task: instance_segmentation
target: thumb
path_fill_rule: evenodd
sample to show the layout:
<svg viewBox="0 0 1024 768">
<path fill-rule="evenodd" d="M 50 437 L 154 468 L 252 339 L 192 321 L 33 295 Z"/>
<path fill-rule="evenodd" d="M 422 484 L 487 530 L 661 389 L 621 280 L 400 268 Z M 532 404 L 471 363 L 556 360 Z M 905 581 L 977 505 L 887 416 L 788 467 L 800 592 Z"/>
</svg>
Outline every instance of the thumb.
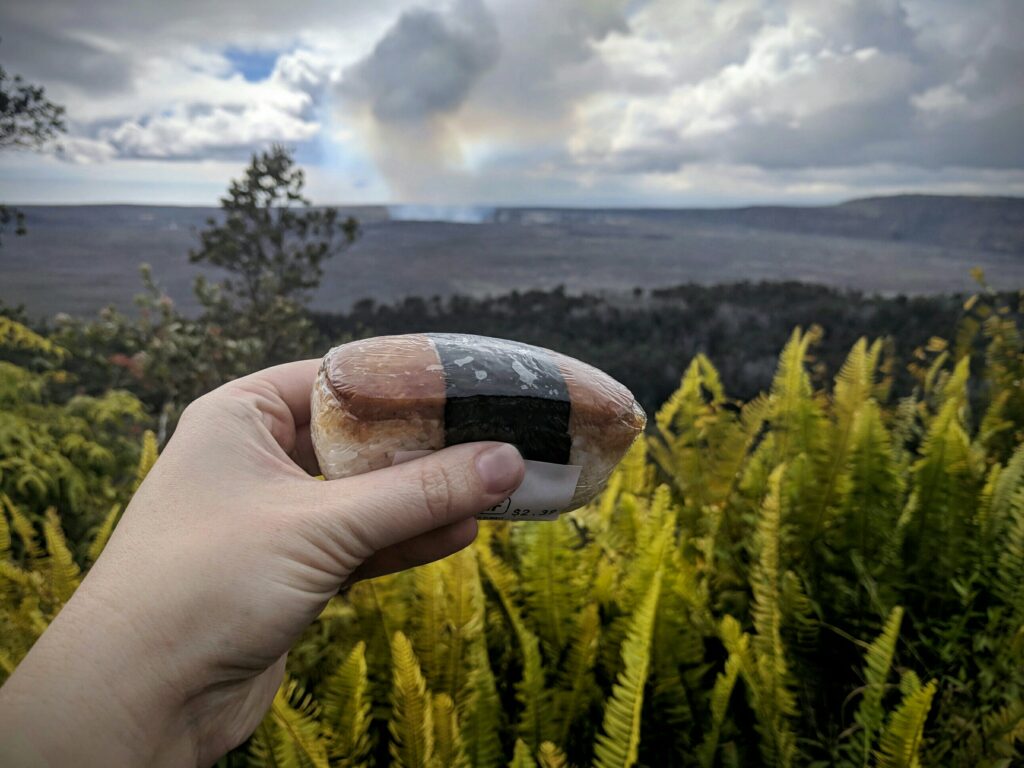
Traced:
<svg viewBox="0 0 1024 768">
<path fill-rule="evenodd" d="M 365 551 L 357 553 L 364 558 L 384 548 L 431 531 L 472 517 L 508 497 L 523 480 L 525 465 L 517 449 L 508 443 L 482 442 L 453 446 L 414 460 L 353 477 L 320 483 L 325 492 L 322 511 L 332 519 L 327 524 Z"/>
</svg>

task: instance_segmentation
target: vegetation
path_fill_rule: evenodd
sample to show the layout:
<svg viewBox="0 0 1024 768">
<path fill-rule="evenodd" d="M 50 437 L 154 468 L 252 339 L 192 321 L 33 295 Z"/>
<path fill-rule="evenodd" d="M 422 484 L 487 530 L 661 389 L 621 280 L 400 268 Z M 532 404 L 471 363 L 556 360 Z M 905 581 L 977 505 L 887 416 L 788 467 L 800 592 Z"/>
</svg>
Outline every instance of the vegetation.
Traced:
<svg viewBox="0 0 1024 768">
<path fill-rule="evenodd" d="M 303 195 L 304 172 L 296 167 L 290 151 L 276 145 L 268 151 L 255 154 L 242 179 L 231 182 L 227 196 L 221 199 L 222 220 L 209 219 L 207 229 L 200 233 L 201 246 L 190 254 L 191 261 L 226 269 L 229 275 L 218 284 L 210 284 L 200 276 L 196 284 L 196 293 L 205 310 L 205 319 L 231 338 L 252 338 L 259 346 L 253 367 L 260 368 L 311 354 L 309 323 L 303 309 L 322 278 L 321 264 L 355 239 L 359 227 L 353 218 L 341 219 L 336 208 L 314 209 Z"/>
<path fill-rule="evenodd" d="M 66 129 L 64 118 L 64 108 L 46 99 L 44 88 L 28 83 L 19 74 L 12 77 L 0 66 L 0 151 L 12 149 L 40 149 Z M 0 235 L 13 222 L 16 234 L 22 235 L 26 233 L 24 215 L 21 211 L 0 204 Z"/>
<path fill-rule="evenodd" d="M 438 563 L 357 585 L 332 601 L 289 656 L 288 673 L 269 713 L 249 743 L 224 759 L 223 765 L 656 766 L 812 765 L 873 766 L 1010 766 L 1024 759 L 1024 347 L 1020 325 L 1021 307 L 985 290 L 969 300 L 951 343 L 934 337 L 911 354 L 910 387 L 898 387 L 891 346 L 880 340 L 858 339 L 828 386 L 813 354 L 821 329 L 796 329 L 784 346 L 768 392 L 740 402 L 730 398 L 710 358 L 697 354 L 598 500 L 551 523 L 487 523 L 474 546 Z M 131 395 L 111 393 L 112 402 L 74 395 L 78 348 L 33 332 L 9 316 L 0 332 L 6 361 L 0 369 L 0 504 L 0 676 L 7 675 L 67 598 L 109 534 L 118 512 L 102 508 L 125 500 L 153 460 L 155 439 L 139 436 L 148 420 Z M 78 496 L 60 490 L 75 485 L 63 471 L 83 475 Z"/>
</svg>

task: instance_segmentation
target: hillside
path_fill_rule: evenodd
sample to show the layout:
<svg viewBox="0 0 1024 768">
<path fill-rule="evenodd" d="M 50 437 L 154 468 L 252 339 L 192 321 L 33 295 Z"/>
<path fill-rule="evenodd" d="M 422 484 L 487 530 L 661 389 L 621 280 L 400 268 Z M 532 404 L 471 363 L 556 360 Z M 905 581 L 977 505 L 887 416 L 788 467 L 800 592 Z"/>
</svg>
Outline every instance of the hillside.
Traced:
<svg viewBox="0 0 1024 768">
<path fill-rule="evenodd" d="M 393 219 L 382 206 L 348 209 L 363 223 L 364 237 L 345 255 L 329 263 L 315 307 L 340 312 L 362 297 L 390 300 L 410 295 L 499 294 L 514 289 L 565 287 L 569 292 L 653 288 L 682 283 L 718 284 L 743 280 L 792 280 L 886 294 L 940 293 L 970 289 L 969 268 L 982 266 L 999 288 L 1024 286 L 1024 198 L 985 198 L 908 195 L 854 200 L 831 207 L 762 206 L 732 209 L 587 209 L 519 208 L 483 209 L 477 223 Z M 0 300 L 25 304 L 33 315 L 47 315 L 59 311 L 90 315 L 108 302 L 127 308 L 139 287 L 137 264 L 148 261 L 167 292 L 186 310 L 195 310 L 190 284 L 198 271 L 186 257 L 196 235 L 215 208 L 115 206 L 24 206 L 29 228 L 27 237 L 6 237 L 0 251 Z"/>
</svg>

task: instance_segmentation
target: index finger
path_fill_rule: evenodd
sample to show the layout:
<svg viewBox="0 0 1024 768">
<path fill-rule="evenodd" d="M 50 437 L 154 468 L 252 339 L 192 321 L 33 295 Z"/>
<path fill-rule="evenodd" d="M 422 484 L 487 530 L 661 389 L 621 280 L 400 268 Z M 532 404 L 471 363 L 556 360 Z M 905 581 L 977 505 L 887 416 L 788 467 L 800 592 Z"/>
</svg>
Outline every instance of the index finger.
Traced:
<svg viewBox="0 0 1024 768">
<path fill-rule="evenodd" d="M 295 429 L 310 423 L 310 403 L 312 388 L 322 360 L 318 358 L 291 362 L 264 369 L 240 378 L 230 384 L 248 388 L 252 386 L 271 391 L 266 393 L 276 397 L 289 410 Z"/>
</svg>

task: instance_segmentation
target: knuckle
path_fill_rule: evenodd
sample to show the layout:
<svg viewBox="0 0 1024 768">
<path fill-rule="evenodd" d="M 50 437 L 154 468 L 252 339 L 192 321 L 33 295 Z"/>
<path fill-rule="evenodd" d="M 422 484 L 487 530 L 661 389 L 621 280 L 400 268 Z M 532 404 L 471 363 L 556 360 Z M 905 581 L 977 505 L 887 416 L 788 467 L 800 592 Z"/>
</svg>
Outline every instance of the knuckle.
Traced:
<svg viewBox="0 0 1024 768">
<path fill-rule="evenodd" d="M 425 462 L 420 472 L 420 481 L 422 494 L 427 512 L 435 522 L 441 523 L 450 519 L 454 504 L 453 479 L 447 469 L 441 464 L 433 462 Z"/>
</svg>

